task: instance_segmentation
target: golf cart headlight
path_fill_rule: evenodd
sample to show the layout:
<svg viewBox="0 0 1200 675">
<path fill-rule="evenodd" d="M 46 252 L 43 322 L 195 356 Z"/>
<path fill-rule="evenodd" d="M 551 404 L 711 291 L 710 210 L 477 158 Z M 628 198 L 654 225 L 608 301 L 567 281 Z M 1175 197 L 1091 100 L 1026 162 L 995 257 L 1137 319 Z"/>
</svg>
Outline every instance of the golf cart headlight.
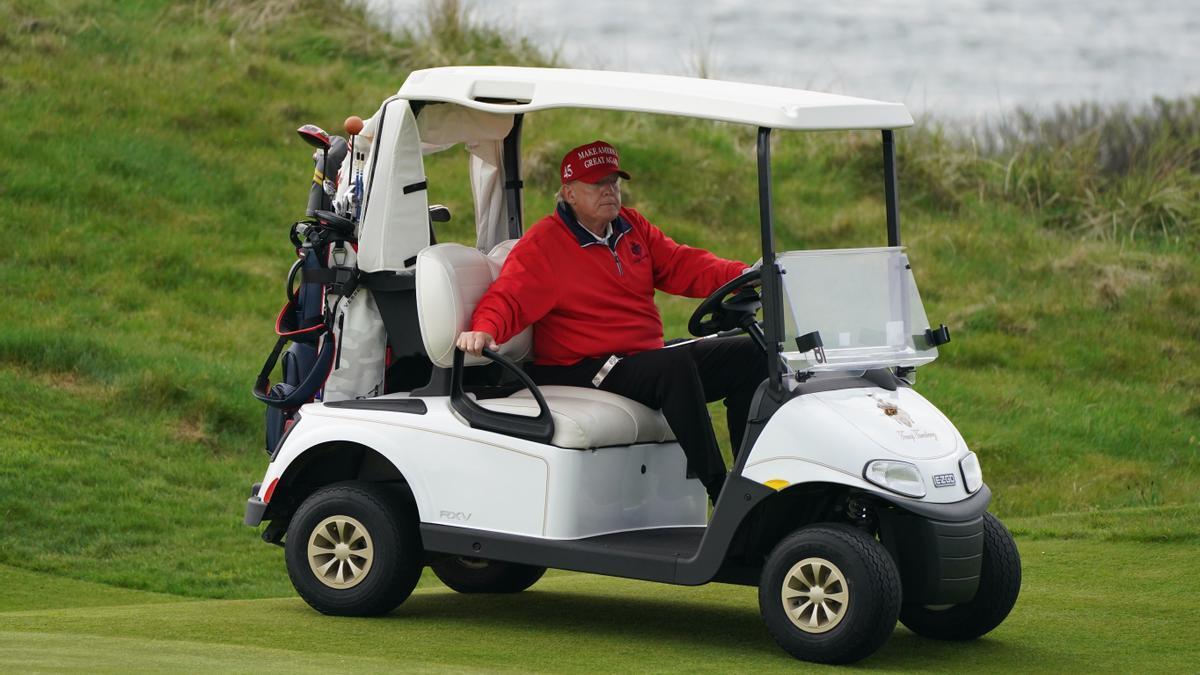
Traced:
<svg viewBox="0 0 1200 675">
<path fill-rule="evenodd" d="M 905 462 L 890 460 L 876 460 L 867 464 L 864 473 L 865 479 L 872 483 L 889 490 L 907 496 L 920 498 L 925 496 L 926 492 L 922 477 L 918 469 L 915 465 Z"/>
<path fill-rule="evenodd" d="M 970 453 L 960 461 L 960 467 L 963 477 L 965 489 L 970 493 L 973 493 L 979 490 L 983 483 L 982 472 L 978 458 L 974 453 Z"/>
</svg>

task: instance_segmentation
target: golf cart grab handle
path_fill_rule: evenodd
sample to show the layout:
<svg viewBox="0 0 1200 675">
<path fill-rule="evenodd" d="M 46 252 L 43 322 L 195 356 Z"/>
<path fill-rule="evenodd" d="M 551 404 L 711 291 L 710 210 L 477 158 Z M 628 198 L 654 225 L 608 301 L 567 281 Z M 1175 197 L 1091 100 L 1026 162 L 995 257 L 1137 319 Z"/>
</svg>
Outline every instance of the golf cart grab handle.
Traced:
<svg viewBox="0 0 1200 675">
<path fill-rule="evenodd" d="M 499 412 L 486 409 L 464 394 L 462 385 L 465 353 L 461 349 L 455 348 L 451 377 L 450 404 L 468 423 L 470 427 L 518 437 L 541 443 L 549 443 L 554 436 L 554 425 L 550 409 L 542 394 L 535 383 L 517 364 L 496 352 L 484 349 L 481 354 L 514 374 L 531 393 L 539 406 L 539 414 L 535 417 Z"/>
</svg>

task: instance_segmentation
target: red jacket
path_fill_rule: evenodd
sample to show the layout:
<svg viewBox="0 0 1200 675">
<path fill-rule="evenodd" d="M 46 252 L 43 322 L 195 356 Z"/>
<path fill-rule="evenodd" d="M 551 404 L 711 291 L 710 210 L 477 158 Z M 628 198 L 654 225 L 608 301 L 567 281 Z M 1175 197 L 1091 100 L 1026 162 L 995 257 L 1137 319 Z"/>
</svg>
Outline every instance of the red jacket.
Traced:
<svg viewBox="0 0 1200 675">
<path fill-rule="evenodd" d="M 577 222 L 569 209 L 564 207 L 534 224 L 511 251 L 497 280 L 492 284 L 474 311 L 470 330 L 487 332 L 502 344 L 529 325 L 534 324 L 533 347 L 535 363 L 545 365 L 569 365 L 588 357 L 635 353 L 663 347 L 663 325 L 653 297 L 655 289 L 690 297 L 705 297 L 746 269 L 745 263 L 722 259 L 704 250 L 678 244 L 633 209 L 623 207 L 613 225 L 610 248 L 599 242 Z"/>
</svg>

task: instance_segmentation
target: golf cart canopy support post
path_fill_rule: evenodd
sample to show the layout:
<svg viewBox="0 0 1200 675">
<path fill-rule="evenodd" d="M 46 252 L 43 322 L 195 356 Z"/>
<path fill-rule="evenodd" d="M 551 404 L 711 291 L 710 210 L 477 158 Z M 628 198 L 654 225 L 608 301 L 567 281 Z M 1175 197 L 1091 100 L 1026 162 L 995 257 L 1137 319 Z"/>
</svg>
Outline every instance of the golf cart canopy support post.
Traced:
<svg viewBox="0 0 1200 675">
<path fill-rule="evenodd" d="M 897 185 L 895 163 L 894 136 L 893 130 L 887 129 L 882 130 L 887 229 L 888 237 L 888 247 L 900 246 Z"/>
<path fill-rule="evenodd" d="M 520 144 L 523 121 L 523 114 L 514 114 L 512 130 L 503 140 L 503 162 L 504 187 L 507 203 L 507 217 L 508 237 L 512 239 L 518 238 L 522 235 L 523 221 L 521 191 L 523 187 L 520 165 Z"/>
<path fill-rule="evenodd" d="M 770 389 L 778 392 L 782 390 L 783 362 L 778 356 L 783 340 L 783 320 L 782 287 L 780 272 L 775 263 L 773 228 L 773 211 L 770 156 L 770 128 L 759 127 L 757 141 L 761 243 L 762 247 L 762 292 L 768 349 L 774 353 L 768 355 Z"/>
</svg>

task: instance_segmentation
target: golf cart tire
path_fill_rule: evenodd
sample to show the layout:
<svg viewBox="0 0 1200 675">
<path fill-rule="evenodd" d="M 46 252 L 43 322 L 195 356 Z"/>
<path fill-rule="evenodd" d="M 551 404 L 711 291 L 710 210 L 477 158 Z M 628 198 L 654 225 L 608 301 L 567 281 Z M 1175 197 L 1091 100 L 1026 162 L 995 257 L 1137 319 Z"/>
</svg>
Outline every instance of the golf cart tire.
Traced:
<svg viewBox="0 0 1200 675">
<path fill-rule="evenodd" d="M 870 535 L 850 525 L 827 523 L 805 527 L 782 539 L 771 552 L 763 568 L 758 594 L 761 613 L 771 635 L 782 648 L 796 658 L 807 661 L 834 664 L 852 663 L 871 655 L 883 645 L 894 630 L 901 603 L 901 581 L 895 563 L 884 547 Z M 844 597 L 844 603 L 821 604 L 833 608 L 836 616 L 811 609 L 807 617 L 824 617 L 826 625 L 803 631 L 785 609 L 784 584 L 800 570 L 804 573 L 806 561 L 816 561 L 817 567 L 824 566 L 824 573 L 818 572 L 818 585 L 823 578 L 822 594 Z M 808 624 L 805 612 L 801 608 L 798 621 Z M 789 584 L 793 591 L 803 584 Z M 845 583 L 835 583 L 839 574 Z"/>
<path fill-rule="evenodd" d="M 547 568 L 516 563 L 451 556 L 447 556 L 429 564 L 435 575 L 448 587 L 460 593 L 516 593 L 528 589 L 544 575 Z"/>
<path fill-rule="evenodd" d="M 398 497 L 389 487 L 379 483 L 343 482 L 321 488 L 305 499 L 290 522 L 285 543 L 285 558 L 290 579 L 298 593 L 311 607 L 324 614 L 343 616 L 374 616 L 386 614 L 406 600 L 416 585 L 421 573 L 423 556 L 415 507 Z M 322 581 L 314 568 L 326 564 L 339 565 L 332 554 L 319 554 L 310 565 L 314 543 L 331 550 L 334 542 L 318 538 L 317 528 L 322 526 L 335 537 L 340 529 L 348 533 L 350 552 L 357 546 L 365 553 L 364 542 L 346 523 L 362 527 L 369 541 L 370 565 L 360 556 L 355 558 L 362 577 L 346 588 L 331 587 L 337 580 Z M 357 576 L 346 566 L 347 576 Z"/>
<path fill-rule="evenodd" d="M 942 609 L 933 609 L 920 605 L 903 605 L 899 620 L 913 632 L 931 639 L 963 641 L 975 639 L 991 631 L 1003 622 L 1015 604 L 1021 587 L 1021 563 L 1018 550 L 1011 534 L 995 516 L 984 512 L 984 541 L 979 586 L 975 597 L 970 601 Z"/>
</svg>

